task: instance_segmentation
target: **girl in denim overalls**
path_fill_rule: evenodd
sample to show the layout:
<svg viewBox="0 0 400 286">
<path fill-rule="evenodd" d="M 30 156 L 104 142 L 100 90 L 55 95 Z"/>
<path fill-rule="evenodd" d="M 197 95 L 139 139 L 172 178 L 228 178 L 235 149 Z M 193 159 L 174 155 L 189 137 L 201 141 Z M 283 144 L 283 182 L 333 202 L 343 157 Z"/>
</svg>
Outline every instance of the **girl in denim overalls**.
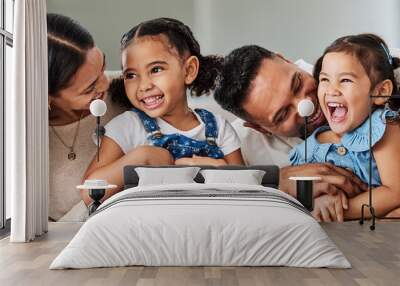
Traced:
<svg viewBox="0 0 400 286">
<path fill-rule="evenodd" d="M 368 183 L 369 177 L 369 96 L 387 96 L 371 98 L 372 110 L 371 120 L 372 124 L 372 167 L 373 203 L 377 216 L 383 216 L 400 206 L 400 137 L 399 104 L 392 99 L 389 103 L 388 98 L 393 94 L 398 94 L 398 89 L 394 75 L 394 70 L 399 69 L 400 59 L 391 56 L 386 44 L 381 38 L 372 34 L 353 35 L 340 38 L 327 48 L 321 58 L 317 61 L 314 72 L 314 76 L 319 83 L 318 90 L 319 103 L 329 125 L 318 128 L 307 140 L 308 144 L 308 154 L 307 163 L 328 162 L 344 168 L 351 169 L 363 182 Z M 368 204 L 368 193 L 355 194 L 352 198 L 340 191 L 337 195 L 326 195 L 316 198 L 314 212 L 317 219 L 324 221 L 333 221 L 344 211 L 344 217 L 348 219 L 361 218 L 361 204 Z M 291 164 L 296 165 L 305 163 L 304 143 L 295 147 L 290 154 Z M 330 200 L 329 196 L 335 196 L 334 200 Z"/>
<path fill-rule="evenodd" d="M 229 123 L 220 116 L 203 109 L 192 110 L 188 107 L 186 91 L 190 90 L 191 94 L 198 96 L 208 92 L 214 88 L 222 61 L 219 57 L 213 56 L 203 57 L 200 53 L 200 48 L 190 29 L 178 20 L 166 18 L 160 18 L 141 23 L 123 35 L 121 42 L 123 76 L 112 84 L 111 91 L 113 98 L 131 108 L 130 110 L 118 116 L 106 125 L 106 132 L 100 148 L 100 162 L 93 160 L 87 171 L 86 177 L 106 179 L 110 183 L 122 186 L 122 167 L 131 164 L 170 165 L 177 164 L 203 165 L 244 164 L 240 151 L 240 141 Z"/>
</svg>

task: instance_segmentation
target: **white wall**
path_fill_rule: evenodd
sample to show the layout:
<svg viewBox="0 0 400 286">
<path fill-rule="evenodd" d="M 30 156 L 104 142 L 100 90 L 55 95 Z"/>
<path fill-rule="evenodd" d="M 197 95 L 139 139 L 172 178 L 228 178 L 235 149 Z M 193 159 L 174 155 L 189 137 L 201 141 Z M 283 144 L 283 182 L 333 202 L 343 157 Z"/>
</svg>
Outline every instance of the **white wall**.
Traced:
<svg viewBox="0 0 400 286">
<path fill-rule="evenodd" d="M 321 54 L 324 48 L 337 38 L 344 35 L 368 32 L 376 33 L 381 36 L 392 46 L 400 47 L 400 1 L 394 0 L 337 0 L 333 1 L 313 0 L 294 1 L 290 0 L 248 0 L 244 1 L 238 0 L 194 0 L 196 13 L 194 15 L 195 30 L 199 35 L 203 50 L 208 53 L 217 53 L 226 54 L 234 48 L 247 44 L 257 44 L 274 51 L 278 51 L 291 59 L 303 58 L 313 63 Z"/>
<path fill-rule="evenodd" d="M 98 45 L 107 55 L 108 69 L 119 69 L 120 64 L 119 53 L 119 41 L 123 33 L 141 21 L 161 16 L 174 17 L 180 19 L 192 28 L 205 54 L 212 53 L 226 54 L 234 48 L 247 44 L 257 44 L 272 50 L 280 52 L 290 59 L 304 58 L 312 63 L 316 60 L 326 46 L 339 36 L 356 33 L 371 32 L 379 34 L 392 46 L 400 47 L 400 1 L 394 0 L 337 0 L 333 1 L 311 0 L 170 0 L 47 0 L 48 11 L 66 14 L 80 21 L 93 35 Z"/>
<path fill-rule="evenodd" d="M 93 36 L 97 44 L 107 56 L 107 69 L 115 70 L 120 68 L 120 40 L 123 34 L 134 26 L 143 21 L 158 17 L 169 17 L 178 18 L 189 26 L 193 26 L 193 4 L 192 0 L 187 1 L 183 0 L 104 0 L 47 0 L 47 8 L 48 12 L 59 13 L 69 16 L 79 21 Z"/>
</svg>

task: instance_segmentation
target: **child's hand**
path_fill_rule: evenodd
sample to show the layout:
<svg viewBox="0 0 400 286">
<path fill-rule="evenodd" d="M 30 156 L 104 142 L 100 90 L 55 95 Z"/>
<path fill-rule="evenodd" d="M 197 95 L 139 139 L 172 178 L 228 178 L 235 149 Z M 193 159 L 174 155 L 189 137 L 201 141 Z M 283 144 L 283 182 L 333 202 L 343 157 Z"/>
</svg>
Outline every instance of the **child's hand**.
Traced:
<svg viewBox="0 0 400 286">
<path fill-rule="evenodd" d="M 315 218 L 320 222 L 330 222 L 334 221 L 343 222 L 344 220 L 344 214 L 343 210 L 348 210 L 348 200 L 344 192 L 340 191 L 335 195 L 323 195 L 315 199 L 314 205 L 314 209 L 312 213 Z"/>
<path fill-rule="evenodd" d="M 208 157 L 204 157 L 195 155 L 192 156 L 194 157 L 186 157 L 175 160 L 175 165 L 212 165 L 217 166 L 222 165 L 226 165 L 226 163 L 224 159 L 216 159 Z"/>
</svg>

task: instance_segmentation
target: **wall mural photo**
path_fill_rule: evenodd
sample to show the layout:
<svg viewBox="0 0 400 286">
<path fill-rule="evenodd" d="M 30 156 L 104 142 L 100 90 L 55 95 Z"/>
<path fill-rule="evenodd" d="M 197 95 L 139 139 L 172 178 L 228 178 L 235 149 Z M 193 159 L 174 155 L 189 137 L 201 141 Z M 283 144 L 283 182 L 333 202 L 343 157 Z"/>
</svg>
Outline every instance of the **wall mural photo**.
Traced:
<svg viewBox="0 0 400 286">
<path fill-rule="evenodd" d="M 163 14 L 142 3 L 131 17 L 123 17 L 112 27 L 85 12 L 85 5 L 72 1 L 48 1 L 47 29 L 48 33 L 49 76 L 50 194 L 49 218 L 53 221 L 83 221 L 105 200 L 122 191 L 125 185 L 123 168 L 128 165 L 161 166 L 233 166 L 277 165 L 280 169 L 278 189 L 301 202 L 317 221 L 326 222 L 400 215 L 396 178 L 393 174 L 398 160 L 388 160 L 399 155 L 396 145 L 398 110 L 398 50 L 393 46 L 400 42 L 389 21 L 365 34 L 365 20 L 358 18 L 347 19 L 350 29 L 346 34 L 332 24 L 331 39 L 322 29 L 320 37 L 293 50 L 289 47 L 291 30 L 283 27 L 281 31 L 289 35 L 275 40 L 276 31 L 270 35 L 261 33 L 262 29 L 269 30 L 273 19 L 259 21 L 257 25 L 240 25 L 253 37 L 245 36 L 240 42 L 231 36 L 236 30 L 229 13 L 225 22 L 213 28 L 208 26 L 203 18 L 205 11 L 219 11 L 221 4 L 201 4 L 197 1 L 179 2 L 179 9 L 173 10 L 170 5 L 157 3 L 165 8 Z M 283 3 L 281 9 L 288 21 L 296 16 Z M 103 16 L 110 4 L 101 0 L 99 15 Z M 310 21 L 303 37 L 318 29 Z M 228 43 L 221 43 L 219 36 L 225 30 Z M 221 21 L 208 14 L 210 24 Z M 244 20 L 253 12 L 249 11 L 239 16 Z M 231 3 L 230 12 L 238 11 L 235 3 Z M 254 1 L 268 11 L 269 5 Z M 364 9 L 377 8 L 370 2 Z M 259 184 L 262 179 L 248 175 Z M 121 3 L 116 9 L 127 8 Z"/>
</svg>

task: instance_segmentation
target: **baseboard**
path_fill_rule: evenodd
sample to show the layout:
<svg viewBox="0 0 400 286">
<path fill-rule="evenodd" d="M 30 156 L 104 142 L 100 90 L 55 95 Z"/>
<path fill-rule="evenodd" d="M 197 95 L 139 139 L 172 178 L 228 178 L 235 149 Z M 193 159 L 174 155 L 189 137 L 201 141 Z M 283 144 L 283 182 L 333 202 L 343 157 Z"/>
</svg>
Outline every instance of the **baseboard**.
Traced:
<svg viewBox="0 0 400 286">
<path fill-rule="evenodd" d="M 2 239 L 10 235 L 11 219 L 12 218 L 10 218 L 6 220 L 4 228 L 1 228 L 0 231 L 0 239 Z"/>
</svg>

